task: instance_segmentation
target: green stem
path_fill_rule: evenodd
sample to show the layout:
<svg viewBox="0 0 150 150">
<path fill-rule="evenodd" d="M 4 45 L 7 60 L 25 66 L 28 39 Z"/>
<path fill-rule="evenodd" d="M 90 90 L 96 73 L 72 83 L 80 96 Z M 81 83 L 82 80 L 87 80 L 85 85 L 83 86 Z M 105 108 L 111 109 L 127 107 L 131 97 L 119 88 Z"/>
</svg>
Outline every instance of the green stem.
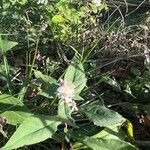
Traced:
<svg viewBox="0 0 150 150">
<path fill-rule="evenodd" d="M 18 98 L 22 101 L 23 100 L 25 95 L 27 91 L 29 82 L 32 76 L 32 71 L 35 63 L 36 57 L 38 51 L 39 37 L 37 39 L 36 46 L 33 58 L 31 66 L 28 66 L 28 64 L 26 64 L 26 73 L 27 75 L 24 83 L 23 84 L 22 88 L 18 96 Z"/>
<path fill-rule="evenodd" d="M 7 81 L 7 85 L 10 95 L 12 92 L 12 88 L 10 87 L 12 87 L 11 83 L 10 74 L 8 62 L 6 52 L 4 51 L 2 39 L 0 34 L 0 46 L 2 54 L 4 65 L 5 69 L 5 73 Z"/>
</svg>

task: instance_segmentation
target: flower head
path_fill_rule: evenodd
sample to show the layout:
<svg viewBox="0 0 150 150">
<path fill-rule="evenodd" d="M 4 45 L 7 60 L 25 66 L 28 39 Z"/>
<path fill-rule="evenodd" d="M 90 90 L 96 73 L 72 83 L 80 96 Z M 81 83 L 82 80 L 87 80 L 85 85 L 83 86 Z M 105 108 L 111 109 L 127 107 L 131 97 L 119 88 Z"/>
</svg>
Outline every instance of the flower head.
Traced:
<svg viewBox="0 0 150 150">
<path fill-rule="evenodd" d="M 92 0 L 92 3 L 96 4 L 97 6 L 101 4 L 101 0 Z"/>
<path fill-rule="evenodd" d="M 37 3 L 38 4 L 47 4 L 49 2 L 46 0 L 38 0 Z"/>
<path fill-rule="evenodd" d="M 71 83 L 67 82 L 69 81 L 63 80 L 61 78 L 59 86 L 56 92 L 56 96 L 59 98 L 61 103 L 67 103 L 72 109 L 72 111 L 77 110 L 78 110 L 76 106 L 76 104 L 74 100 L 73 99 L 75 92 L 74 94 L 74 90 L 75 86 Z"/>
</svg>

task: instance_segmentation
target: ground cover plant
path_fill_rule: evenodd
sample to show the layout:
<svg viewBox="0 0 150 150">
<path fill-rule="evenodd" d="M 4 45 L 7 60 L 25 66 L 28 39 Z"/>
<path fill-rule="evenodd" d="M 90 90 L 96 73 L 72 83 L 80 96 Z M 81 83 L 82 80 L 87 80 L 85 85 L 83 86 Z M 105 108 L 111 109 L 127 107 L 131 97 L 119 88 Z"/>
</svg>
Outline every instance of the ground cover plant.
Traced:
<svg viewBox="0 0 150 150">
<path fill-rule="evenodd" d="M 150 12 L 149 14 L 150 2 L 147 0 L 141 0 L 135 1 L 131 0 L 123 1 L 118 0 L 114 1 L 100 0 L 31 0 L 2 0 L 0 4 L 0 107 L 0 149 L 5 150 L 17 149 L 26 150 L 30 149 L 79 150 L 85 149 L 102 150 L 134 150 L 138 149 L 145 150 L 150 148 L 150 119 L 149 115 L 150 109 L 149 101 L 150 95 L 150 61 L 149 52 L 150 42 L 149 34 Z"/>
</svg>

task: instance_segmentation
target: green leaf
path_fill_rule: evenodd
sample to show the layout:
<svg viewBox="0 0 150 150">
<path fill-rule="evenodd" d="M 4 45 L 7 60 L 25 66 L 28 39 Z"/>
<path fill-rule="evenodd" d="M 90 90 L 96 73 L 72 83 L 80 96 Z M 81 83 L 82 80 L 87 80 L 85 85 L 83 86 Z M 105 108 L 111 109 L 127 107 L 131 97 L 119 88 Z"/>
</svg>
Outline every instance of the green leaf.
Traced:
<svg viewBox="0 0 150 150">
<path fill-rule="evenodd" d="M 22 5 L 26 4 L 27 2 L 27 0 L 18 0 L 18 3 Z"/>
<path fill-rule="evenodd" d="M 39 82 L 41 82 L 44 87 L 44 89 L 40 92 L 38 94 L 48 98 L 54 98 L 56 94 L 55 94 L 58 87 L 57 82 L 58 81 L 53 78 L 49 76 L 43 74 L 39 71 L 34 71 L 35 76 Z"/>
<path fill-rule="evenodd" d="M 115 139 L 99 139 L 88 137 L 83 137 L 85 138 L 81 137 L 83 138 L 79 138 L 79 141 L 86 145 L 90 148 L 94 150 L 137 150 L 137 148 L 132 145 L 131 144 L 124 141 L 119 140 Z"/>
<path fill-rule="evenodd" d="M 1 0 L 0 3 L 0 7 L 3 8 L 3 0 Z"/>
<path fill-rule="evenodd" d="M 0 66 L 0 79 L 4 81 L 7 81 L 7 77 L 5 72 L 6 70 L 5 71 L 5 67 L 2 63 Z M 10 74 L 14 74 L 15 72 L 15 71 L 10 65 L 9 68 Z"/>
<path fill-rule="evenodd" d="M 96 135 L 94 131 L 94 135 L 90 134 L 92 133 L 89 134 L 93 136 L 90 137 L 100 139 L 113 139 L 124 140 L 126 136 L 124 132 L 121 130 L 120 131 L 120 126 L 123 124 L 116 124 L 112 126 L 111 126 L 108 128 L 104 128 L 104 129 L 99 131 L 98 129 Z M 87 147 L 82 143 L 77 142 L 73 145 L 74 149 L 74 150 L 78 149 L 82 149 L 82 147 L 86 147 L 85 148 Z M 77 136 L 82 135 L 80 136 L 85 136 L 85 134 L 84 134 L 81 132 L 82 133 L 78 133 Z M 72 136 L 76 135 L 73 131 L 72 135 L 73 134 Z M 90 130 L 85 129 L 89 132 Z M 81 130 L 82 132 L 82 129 L 80 129 Z M 87 134 L 86 135 L 87 137 Z"/>
<path fill-rule="evenodd" d="M 38 115 L 34 115 L 36 116 L 32 116 L 24 121 L 18 128 L 9 140 L 4 147 L 1 148 L 1 150 L 6 150 L 15 149 L 26 145 L 30 145 L 33 144 L 38 143 L 52 137 L 52 136 L 57 130 L 57 126 L 62 122 L 58 121 L 57 117 L 52 116 Z"/>
<path fill-rule="evenodd" d="M 98 10 L 98 7 L 94 4 L 89 5 L 91 6 L 93 13 L 95 13 L 96 14 Z"/>
<path fill-rule="evenodd" d="M 49 84 L 56 83 L 57 83 L 57 80 L 47 75 L 42 74 L 40 71 L 35 70 L 34 73 L 35 76 L 38 80 L 40 82 L 46 86 Z"/>
<path fill-rule="evenodd" d="M 140 76 L 141 75 L 141 71 L 135 67 L 131 67 L 130 70 L 131 73 L 135 76 Z"/>
<path fill-rule="evenodd" d="M 145 25 L 139 25 L 141 28 L 147 31 L 149 30 L 149 26 Z"/>
<path fill-rule="evenodd" d="M 124 140 L 126 136 L 124 132 L 123 133 L 121 129 L 120 131 L 120 126 L 123 124 L 119 123 L 120 124 L 116 124 L 109 127 L 110 128 L 105 128 L 101 131 L 91 137 L 100 139 L 102 138 L 103 139 L 123 139 Z"/>
<path fill-rule="evenodd" d="M 136 98 L 132 93 L 132 92 L 130 87 L 127 83 L 126 88 L 124 91 L 130 95 L 134 98 L 136 99 Z"/>
<path fill-rule="evenodd" d="M 65 103 L 59 102 L 58 111 L 58 117 L 59 117 L 64 121 L 62 122 L 66 123 L 71 126 L 76 127 L 77 127 L 77 124 L 76 126 L 75 121 L 71 116 L 71 112 L 72 114 L 71 108 L 67 105 L 69 104 Z"/>
<path fill-rule="evenodd" d="M 20 124 L 27 118 L 31 116 L 31 114 L 25 105 L 18 99 L 12 96 L 4 94 L 3 94 L 1 95 L 0 96 L 0 116 L 4 117 L 7 121 L 7 123 L 14 125 Z"/>
<path fill-rule="evenodd" d="M 112 79 L 108 76 L 103 76 L 101 80 L 102 81 L 110 85 L 114 91 L 119 92 L 121 92 L 121 87 L 120 86 L 115 79 Z"/>
<path fill-rule="evenodd" d="M 121 115 L 116 112 L 109 109 L 103 106 L 93 105 L 89 105 L 87 106 L 83 106 L 85 107 L 81 108 L 81 111 L 86 114 L 87 117 L 92 121 L 93 121 L 94 124 L 101 127 L 106 127 L 111 128 L 109 127 L 115 124 L 122 123 L 126 120 L 121 116 Z"/>
<path fill-rule="evenodd" d="M 79 94 L 86 85 L 86 80 L 83 66 L 79 59 L 79 58 L 76 54 L 75 56 L 72 61 L 72 62 L 67 69 L 65 74 L 64 79 L 74 84 L 75 86 L 75 93 L 78 93 Z"/>
<path fill-rule="evenodd" d="M 10 41 L 6 40 L 2 40 L 0 36 L 0 54 L 6 53 L 7 51 L 12 49 L 12 48 L 18 44 L 17 42 Z"/>
<path fill-rule="evenodd" d="M 60 15 L 55 15 L 54 17 L 53 15 L 52 22 L 56 24 L 57 24 L 61 23 L 65 21 L 65 18 Z"/>
<path fill-rule="evenodd" d="M 76 100 L 84 100 L 82 97 L 77 94 L 76 93 L 73 99 Z"/>
</svg>

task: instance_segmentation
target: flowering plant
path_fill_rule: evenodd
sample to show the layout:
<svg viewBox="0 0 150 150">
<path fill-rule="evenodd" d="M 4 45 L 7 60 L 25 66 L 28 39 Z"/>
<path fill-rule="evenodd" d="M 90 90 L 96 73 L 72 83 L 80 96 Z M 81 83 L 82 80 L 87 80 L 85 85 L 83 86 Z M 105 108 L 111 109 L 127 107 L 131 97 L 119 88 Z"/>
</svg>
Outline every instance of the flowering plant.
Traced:
<svg viewBox="0 0 150 150">
<path fill-rule="evenodd" d="M 15 125 L 21 124 L 13 134 L 4 147 L 2 147 L 2 150 L 7 150 L 14 149 L 25 146 L 41 142 L 49 138 L 52 138 L 60 143 L 69 142 L 69 143 L 73 140 L 80 142 L 81 143 L 74 143 L 69 147 L 74 147 L 75 150 L 77 150 L 83 147 L 90 148 L 94 150 L 98 150 L 104 147 L 102 141 L 106 143 L 107 147 L 109 146 L 114 149 L 119 150 L 122 145 L 126 148 L 130 147 L 130 150 L 135 150 L 135 147 L 119 139 L 118 137 L 110 141 L 109 136 L 112 137 L 116 136 L 118 133 L 118 125 L 121 125 L 125 120 L 122 116 L 115 112 L 105 107 L 98 104 L 92 104 L 89 102 L 86 104 L 76 106 L 76 100 L 84 100 L 79 96 L 81 92 L 86 85 L 86 79 L 82 62 L 80 57 L 76 54 L 73 59 L 71 63 L 67 69 L 64 75 L 64 79 L 57 80 L 53 78 L 43 74 L 39 71 L 35 71 L 35 76 L 38 81 L 42 83 L 41 89 L 38 95 L 43 96 L 47 98 L 53 102 L 53 108 L 59 107 L 57 109 L 57 115 L 37 115 L 30 113 L 28 109 L 18 99 L 8 95 L 4 94 L 0 95 L 0 99 L 4 104 L 7 103 L 15 105 L 17 112 L 13 111 L 6 111 L 2 114 L 6 119 L 8 123 Z M 84 132 L 86 126 L 81 126 L 75 118 L 75 114 L 76 115 L 81 117 L 86 115 L 87 119 L 93 122 L 95 126 L 106 127 L 98 133 L 98 135 L 88 136 Z M 108 133 L 108 139 L 98 139 L 97 136 L 103 136 L 103 132 L 107 132 L 106 128 L 108 128 L 116 132 L 115 135 Z M 19 112 L 21 108 L 23 108 L 23 112 Z M 9 116 L 13 114 L 12 120 Z M 13 120 L 14 115 L 16 120 Z M 57 134 L 54 133 L 58 130 Z M 120 144 L 116 145 L 119 141 Z M 63 136 L 61 135 L 63 131 Z"/>
<path fill-rule="evenodd" d="M 59 88 L 57 90 L 56 96 L 60 99 L 60 103 L 66 103 L 72 108 L 72 112 L 73 111 L 77 110 L 76 111 L 79 109 L 76 107 L 76 103 L 73 99 L 74 95 L 74 90 L 75 86 L 71 83 L 67 82 L 69 81 L 63 80 L 61 78 Z"/>
</svg>

